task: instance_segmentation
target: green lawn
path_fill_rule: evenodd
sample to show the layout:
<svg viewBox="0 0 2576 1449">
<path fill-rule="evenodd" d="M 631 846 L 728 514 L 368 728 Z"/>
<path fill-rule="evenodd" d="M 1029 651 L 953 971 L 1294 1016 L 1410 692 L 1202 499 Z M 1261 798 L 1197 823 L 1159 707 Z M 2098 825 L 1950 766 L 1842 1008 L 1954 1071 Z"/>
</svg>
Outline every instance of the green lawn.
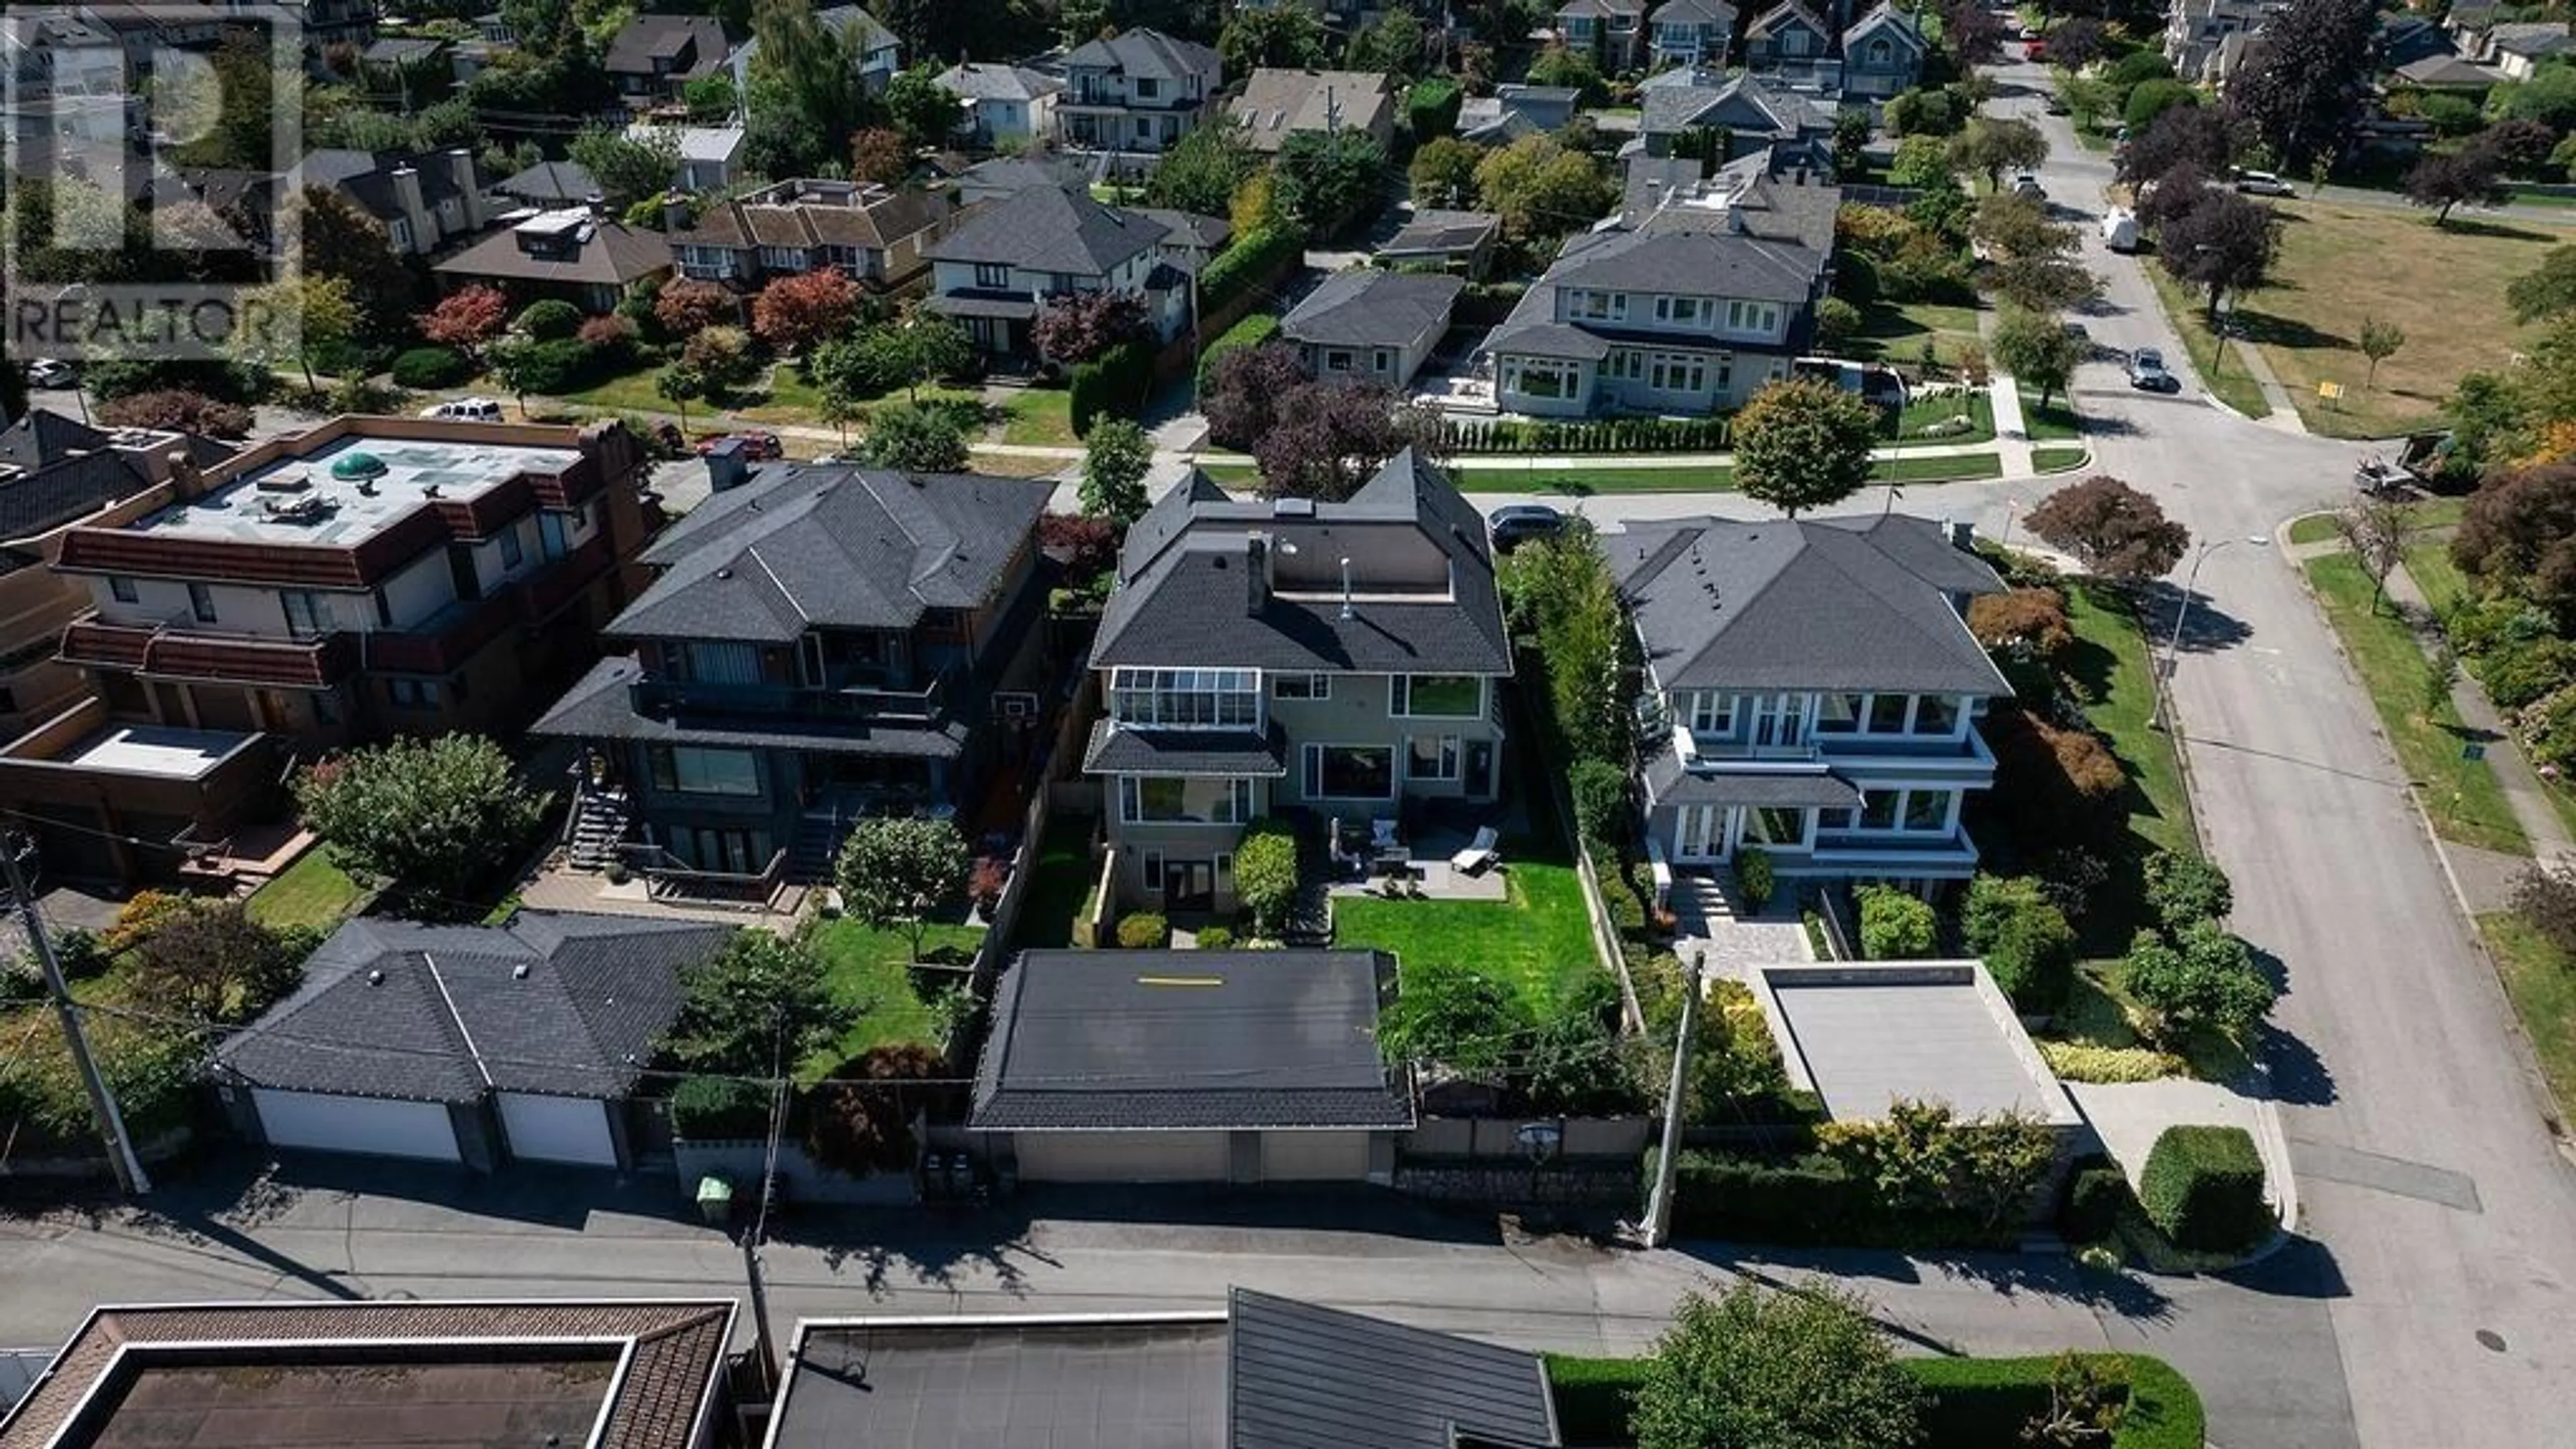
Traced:
<svg viewBox="0 0 2576 1449">
<path fill-rule="evenodd" d="M 2476 918 L 2507 995 L 2521 1021 L 2555 1099 L 2561 1106 L 2576 1099 L 2576 966 L 2516 912 L 2498 912 Z"/>
<path fill-rule="evenodd" d="M 837 1045 L 803 1064 L 807 1072 L 819 1074 L 874 1046 L 905 1042 L 938 1043 L 936 1018 L 913 977 L 911 941 L 903 931 L 873 929 L 853 919 L 841 918 L 817 923 L 812 942 L 828 963 L 830 987 L 838 1000 L 865 1012 Z M 932 925 L 923 936 L 922 950 L 926 959 L 948 959 L 961 966 L 969 961 L 985 932 L 975 925 Z M 925 972 L 932 982 L 951 976 L 962 985 L 965 973 Z"/>
<path fill-rule="evenodd" d="M 2082 447 L 2037 447 L 2032 454 L 2034 472 L 2042 474 L 2070 471 L 2083 467 L 2090 459 L 2090 452 Z"/>
<path fill-rule="evenodd" d="M 1579 497 L 1608 493 L 1673 493 L 1734 491 L 1733 470 L 1722 466 L 1653 467 L 1625 466 L 1532 467 L 1528 461 L 1461 461 L 1453 466 L 1460 488 L 1471 492 L 1554 494 Z M 2000 454 L 1974 453 L 1888 459 L 1872 465 L 1874 481 L 1918 484 L 1993 479 L 2003 474 Z M 1231 488 L 1251 488 L 1259 482 L 1257 469 L 1249 465 L 1202 464 L 1200 468 L 1219 484 Z"/>
<path fill-rule="evenodd" d="M 2467 500 L 2463 498 L 2428 498 L 2408 506 L 2413 528 L 2429 532 L 2458 526 L 2464 514 Z M 2294 545 L 2310 545 L 2337 542 L 2340 536 L 2335 512 L 2306 515 L 2292 521 L 2288 533 L 2288 541 Z M 2426 540 L 2417 547 L 2442 547 L 2436 540 Z"/>
<path fill-rule="evenodd" d="M 251 918 L 269 927 L 310 926 L 327 931 L 362 908 L 370 893 L 331 861 L 326 847 L 317 844 L 300 855 L 282 872 L 255 890 L 243 903 Z"/>
<path fill-rule="evenodd" d="M 2205 386 L 2218 399 L 2249 418 L 2267 417 L 2271 407 L 2239 358 L 2229 353 L 2221 363 L 2221 354 L 2198 296 L 2186 294 L 2153 257 L 2143 258 L 2140 269 L 2153 286 L 2166 313 L 2185 343 L 2186 349 Z"/>
<path fill-rule="evenodd" d="M 1903 457 L 1877 462 L 1872 466 L 1873 481 L 1897 483 L 1927 483 L 1982 480 L 2000 477 L 2002 472 L 2002 456 L 1993 453 L 1923 457 Z"/>
<path fill-rule="evenodd" d="M 1967 444 L 1991 441 L 1995 435 L 1991 395 L 1981 391 L 1964 395 L 1954 393 L 1920 399 L 1909 404 L 1900 414 L 1896 446 L 1910 443 Z M 1926 430 L 1950 421 L 1964 412 L 1973 423 L 1966 429 L 1927 434 Z"/>
<path fill-rule="evenodd" d="M 2429 716 L 2425 707 L 2429 666 L 2416 637 L 2398 617 L 2372 606 L 2373 585 L 2355 559 L 2343 553 L 2307 560 L 2304 567 L 2319 601 L 2374 703 L 2384 731 L 2442 838 L 2516 855 L 2528 853 L 2528 844 L 2488 763 L 2464 758 L 2465 731 L 2447 696 Z"/>
<path fill-rule="evenodd" d="M 1088 844 L 1095 823 L 1090 817 L 1065 814 L 1052 817 L 1040 846 L 1034 877 L 1017 922 L 1015 949 L 1061 949 L 1074 945 L 1074 926 L 1089 903 L 1100 872 L 1089 857 Z"/>
<path fill-rule="evenodd" d="M 2124 599 L 2106 588 L 2071 581 L 2067 588 L 2069 618 L 2082 652 L 2073 669 L 2084 686 L 2088 722 L 2104 735 L 2130 777 L 2130 830 L 2153 848 L 2192 850 L 2195 838 L 2187 793 L 2171 735 L 2149 728 L 2155 705 L 2149 643 Z"/>
<path fill-rule="evenodd" d="M 1535 1009 L 1546 1014 L 1581 979 L 1600 969 L 1575 869 L 1560 860 L 1514 860 L 1507 840 L 1505 876 L 1510 895 L 1506 902 L 1387 900 L 1367 895 L 1334 899 L 1335 945 L 1344 948 L 1375 948 L 1393 953 L 1402 967 L 1433 961 L 1467 968 L 1514 984 Z"/>
<path fill-rule="evenodd" d="M 597 409 L 620 412 L 677 413 L 676 405 L 661 397 L 655 389 L 656 369 L 646 368 L 609 378 L 589 388 L 561 395 L 562 400 Z M 692 425 L 699 424 L 701 413 L 712 417 L 712 410 L 702 403 L 693 403 L 690 408 Z"/>
<path fill-rule="evenodd" d="M 2079 438 L 2082 434 L 2080 419 L 2066 400 L 2053 398 L 2046 406 L 2024 406 L 2024 419 L 2027 436 L 2034 441 L 2061 441 Z"/>
<path fill-rule="evenodd" d="M 2447 608 L 2452 602 L 2468 595 L 2469 587 L 2466 577 L 2454 562 L 2448 542 L 2433 540 L 2410 543 L 2404 552 L 2403 558 L 2406 571 L 2426 597 L 2429 604 L 2437 611 Z"/>
<path fill-rule="evenodd" d="M 1933 302 L 1892 303 L 1876 300 L 1863 310 L 1861 328 L 1852 340 L 1855 352 L 1897 363 L 1919 364 L 1926 340 L 1932 344 L 1934 360 L 1944 367 L 1956 367 L 1971 349 L 1982 349 L 1975 306 Z"/>
<path fill-rule="evenodd" d="M 1074 433 L 1070 419 L 1070 391 L 1066 388 L 1030 388 L 1018 392 L 1004 407 L 1006 418 L 1000 441 L 1011 444 L 1051 446 L 1073 446 L 1081 441 Z"/>
<path fill-rule="evenodd" d="M 2335 542 L 2339 537 L 2337 515 L 2330 513 L 2317 513 L 2303 516 L 2292 521 L 2287 536 L 2290 544 L 2303 546 Z"/>
</svg>

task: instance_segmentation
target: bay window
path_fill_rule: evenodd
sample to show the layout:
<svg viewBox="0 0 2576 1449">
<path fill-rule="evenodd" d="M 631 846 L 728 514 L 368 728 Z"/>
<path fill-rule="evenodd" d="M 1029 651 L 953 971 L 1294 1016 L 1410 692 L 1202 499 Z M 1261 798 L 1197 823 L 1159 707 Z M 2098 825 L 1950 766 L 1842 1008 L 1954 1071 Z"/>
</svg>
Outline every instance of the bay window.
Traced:
<svg viewBox="0 0 2576 1449">
<path fill-rule="evenodd" d="M 1111 713 L 1120 724 L 1173 729 L 1253 729 L 1260 724 L 1260 678 L 1257 671 L 1233 669 L 1158 669 L 1121 667 L 1112 671 Z"/>
<path fill-rule="evenodd" d="M 1579 374 L 1576 365 L 1549 359 L 1512 359 L 1503 368 L 1503 385 L 1505 390 L 1537 398 L 1568 398 L 1575 395 Z"/>
<path fill-rule="evenodd" d="M 1150 776 L 1120 776 L 1118 781 L 1121 820 L 1129 824 L 1242 824 L 1256 814 L 1254 783 L 1251 779 Z"/>
</svg>

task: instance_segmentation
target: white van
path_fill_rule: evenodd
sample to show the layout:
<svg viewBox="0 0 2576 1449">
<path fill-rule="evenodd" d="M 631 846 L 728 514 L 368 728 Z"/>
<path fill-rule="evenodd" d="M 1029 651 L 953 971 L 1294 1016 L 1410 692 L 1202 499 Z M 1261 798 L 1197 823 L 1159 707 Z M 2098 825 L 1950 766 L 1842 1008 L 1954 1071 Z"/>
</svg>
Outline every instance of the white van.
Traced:
<svg viewBox="0 0 2576 1449">
<path fill-rule="evenodd" d="M 2139 230 L 2135 216 L 2125 210 L 2113 210 L 2106 214 L 2101 223 L 2102 240 L 2108 249 L 2117 253 L 2132 253 L 2138 248 Z"/>
<path fill-rule="evenodd" d="M 436 404 L 422 411 L 420 416 L 427 419 L 455 420 L 496 423 L 504 421 L 502 406 L 495 400 L 483 397 L 469 397 Z"/>
</svg>

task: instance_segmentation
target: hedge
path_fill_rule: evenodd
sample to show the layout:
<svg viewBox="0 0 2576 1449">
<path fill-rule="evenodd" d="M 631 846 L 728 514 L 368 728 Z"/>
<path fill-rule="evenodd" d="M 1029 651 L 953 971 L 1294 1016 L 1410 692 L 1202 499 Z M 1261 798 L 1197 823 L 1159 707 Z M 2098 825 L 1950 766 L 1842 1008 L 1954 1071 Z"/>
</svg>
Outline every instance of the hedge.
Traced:
<svg viewBox="0 0 2576 1449">
<path fill-rule="evenodd" d="M 394 383 L 407 389 L 422 390 L 449 387 L 463 383 L 473 372 L 472 366 L 462 354 L 447 347 L 430 346 L 405 350 L 393 360 L 389 370 Z"/>
<path fill-rule="evenodd" d="M 1870 1187 L 1833 1161 L 1817 1155 L 1772 1159 L 1686 1151 L 1676 1175 L 1671 1227 L 1677 1235 L 1789 1246 L 1847 1245 L 1876 1235 L 1879 1225 Z M 1648 1152 L 1645 1167 L 1646 1181 L 1652 1181 L 1657 1169 L 1654 1151 Z"/>
<path fill-rule="evenodd" d="M 1104 414 L 1134 419 L 1140 417 L 1152 386 L 1155 356 L 1144 342 L 1131 340 L 1111 349 L 1096 360 L 1076 366 L 1070 375 L 1069 424 L 1077 436 L 1087 436 L 1093 421 Z"/>
<path fill-rule="evenodd" d="M 1636 417 L 1569 421 L 1480 420 L 1443 420 L 1443 439 L 1457 453 L 1614 454 L 1715 452 L 1727 448 L 1730 420 L 1721 417 L 1689 418 Z"/>
<path fill-rule="evenodd" d="M 733 1078 L 693 1076 L 681 1081 L 672 1092 L 670 1104 L 674 1130 L 682 1137 L 716 1141 L 767 1135 L 772 1103 L 769 1091 L 757 1083 Z"/>
<path fill-rule="evenodd" d="M 1197 373 L 1200 389 L 1205 390 L 1211 386 L 1215 367 L 1220 358 L 1230 352 L 1256 346 L 1275 337 L 1280 330 L 1282 319 L 1279 314 L 1256 311 L 1245 315 L 1204 348 Z"/>
<path fill-rule="evenodd" d="M 1233 244 L 1207 264 L 1200 277 L 1198 303 L 1202 315 L 1218 312 L 1245 295 L 1274 281 L 1279 273 L 1303 260 L 1305 238 L 1292 227 L 1272 226 L 1254 229 L 1237 238 Z"/>
<path fill-rule="evenodd" d="M 2251 1136 L 2241 1127 L 2178 1126 L 2167 1128 L 2155 1141 L 2141 1176 L 2139 1198 L 2149 1220 L 2177 1246 L 2192 1251 L 2224 1253 L 2248 1250 L 2268 1237 L 2278 1224 L 2263 1196 L 2264 1167 Z"/>
<path fill-rule="evenodd" d="M 2021 1429 L 2049 1404 L 2053 1357 L 2025 1358 L 1914 1358 L 1901 1361 L 1927 1392 L 1922 1435 L 1914 1449 L 1991 1449 L 2021 1443 Z M 1562 1441 L 1575 1446 L 1632 1442 L 1627 1425 L 1634 1397 L 1645 1377 L 1647 1359 L 1590 1358 L 1548 1354 L 1544 1359 Z M 2205 1436 L 2205 1410 L 2189 1381 L 2164 1361 L 2143 1354 L 2098 1355 L 2123 1362 L 2130 1383 L 2131 1409 L 2113 1443 L 2113 1449 L 2200 1449 Z"/>
<path fill-rule="evenodd" d="M 2059 1235 L 2070 1244 L 2099 1242 L 2110 1238 L 2129 1199 L 2129 1189 L 2123 1172 L 2107 1159 L 2097 1155 L 2080 1162 L 2069 1176 L 2059 1211 Z"/>
<path fill-rule="evenodd" d="M 1417 145 L 1433 138 L 1452 134 L 1463 103 L 1463 90 L 1455 81 L 1433 78 L 1417 82 L 1407 92 L 1405 104 L 1407 125 Z"/>
</svg>

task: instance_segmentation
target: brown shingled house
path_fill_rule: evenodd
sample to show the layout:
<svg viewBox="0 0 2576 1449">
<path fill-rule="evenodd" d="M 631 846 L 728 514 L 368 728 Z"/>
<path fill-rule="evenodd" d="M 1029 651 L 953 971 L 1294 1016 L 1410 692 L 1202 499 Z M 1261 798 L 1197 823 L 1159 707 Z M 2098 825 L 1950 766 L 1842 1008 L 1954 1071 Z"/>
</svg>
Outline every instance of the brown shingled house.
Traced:
<svg viewBox="0 0 2576 1449">
<path fill-rule="evenodd" d="M 929 266 L 923 250 L 948 230 L 957 207 L 952 192 L 889 188 L 829 179 L 787 180 L 750 193 L 710 204 L 691 227 L 674 224 L 670 240 L 681 275 L 753 288 L 772 277 L 835 267 L 874 289 L 899 290 L 924 278 Z"/>
<path fill-rule="evenodd" d="M 434 268 L 443 286 L 454 287 L 477 282 L 495 285 L 522 303 L 550 297 L 567 301 L 596 316 L 611 312 L 633 286 L 671 273 L 673 249 L 661 234 L 594 217 L 586 208 L 545 211 L 479 242 Z"/>
</svg>

